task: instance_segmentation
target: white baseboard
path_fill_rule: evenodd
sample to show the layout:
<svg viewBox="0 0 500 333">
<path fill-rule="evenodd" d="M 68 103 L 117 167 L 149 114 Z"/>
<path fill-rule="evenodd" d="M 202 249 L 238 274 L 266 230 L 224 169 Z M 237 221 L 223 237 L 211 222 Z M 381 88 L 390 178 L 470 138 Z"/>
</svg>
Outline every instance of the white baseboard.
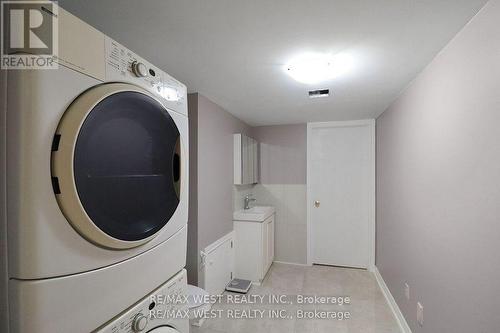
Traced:
<svg viewBox="0 0 500 333">
<path fill-rule="evenodd" d="M 273 263 L 283 264 L 299 266 L 312 266 L 308 264 L 297 263 L 281 261 L 273 261 Z"/>
<path fill-rule="evenodd" d="M 400 309 L 391 293 L 382 277 L 377 267 L 375 265 L 373 272 L 375 276 L 379 286 L 381 289 L 385 297 L 387 302 L 391 309 L 397 321 L 402 333 L 412 333 L 412 332 L 403 315 Z"/>
</svg>

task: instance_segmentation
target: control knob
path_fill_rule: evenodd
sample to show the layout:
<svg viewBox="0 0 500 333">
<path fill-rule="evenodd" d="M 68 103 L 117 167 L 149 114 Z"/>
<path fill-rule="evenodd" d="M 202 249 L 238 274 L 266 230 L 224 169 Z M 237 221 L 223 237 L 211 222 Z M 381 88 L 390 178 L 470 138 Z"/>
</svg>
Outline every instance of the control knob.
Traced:
<svg viewBox="0 0 500 333">
<path fill-rule="evenodd" d="M 132 328 L 134 332 L 139 332 L 143 331 L 146 327 L 148 323 L 148 318 L 144 315 L 142 313 L 138 313 L 133 320 L 132 324 Z"/>
<path fill-rule="evenodd" d="M 148 74 L 147 68 L 144 63 L 136 61 L 134 61 L 131 66 L 132 68 L 133 73 L 138 77 L 146 77 Z"/>
</svg>

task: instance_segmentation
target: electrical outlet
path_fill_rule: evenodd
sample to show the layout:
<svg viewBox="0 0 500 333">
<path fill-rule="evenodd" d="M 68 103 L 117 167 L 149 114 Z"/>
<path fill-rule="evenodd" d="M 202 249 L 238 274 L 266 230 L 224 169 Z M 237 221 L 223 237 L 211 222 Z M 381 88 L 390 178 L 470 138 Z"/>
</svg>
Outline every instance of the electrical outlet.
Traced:
<svg viewBox="0 0 500 333">
<path fill-rule="evenodd" d="M 418 324 L 422 327 L 424 323 L 424 315 L 423 310 L 424 310 L 423 306 L 419 301 L 417 304 L 417 320 Z"/>
<path fill-rule="evenodd" d="M 407 281 L 406 283 L 405 281 L 404 286 L 404 291 L 406 299 L 409 300 L 410 298 L 410 287 Z"/>
</svg>

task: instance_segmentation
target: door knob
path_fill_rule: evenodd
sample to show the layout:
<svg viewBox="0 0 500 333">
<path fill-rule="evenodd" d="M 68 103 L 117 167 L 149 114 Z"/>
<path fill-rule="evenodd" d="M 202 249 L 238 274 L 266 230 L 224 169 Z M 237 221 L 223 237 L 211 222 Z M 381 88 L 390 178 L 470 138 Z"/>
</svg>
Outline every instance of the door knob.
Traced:
<svg viewBox="0 0 500 333">
<path fill-rule="evenodd" d="M 320 205 L 320 201 L 316 200 L 314 203 L 314 204 L 317 209 Z"/>
</svg>

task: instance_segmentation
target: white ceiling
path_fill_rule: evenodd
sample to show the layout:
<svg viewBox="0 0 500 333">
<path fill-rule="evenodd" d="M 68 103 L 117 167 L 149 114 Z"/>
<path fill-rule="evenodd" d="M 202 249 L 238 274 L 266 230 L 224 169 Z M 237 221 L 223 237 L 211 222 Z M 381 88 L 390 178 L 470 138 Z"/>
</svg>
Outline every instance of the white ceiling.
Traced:
<svg viewBox="0 0 500 333">
<path fill-rule="evenodd" d="M 408 84 L 477 12 L 488 1 L 484 0 L 330 0 L 315 1 L 267 0 L 179 0 L 175 1 L 155 0 L 60 0 L 59 4 L 163 69 L 187 85 L 189 92 L 199 92 L 251 125 L 284 124 L 317 121 L 374 118 L 384 111 Z M 347 75 L 319 85 L 310 86 L 296 82 L 283 72 L 283 66 L 294 56 L 308 51 L 333 53 L 348 52 L 354 57 L 354 69 Z M 331 97 L 313 100 L 307 98 L 307 91 L 320 88 L 331 88 Z"/>
</svg>

